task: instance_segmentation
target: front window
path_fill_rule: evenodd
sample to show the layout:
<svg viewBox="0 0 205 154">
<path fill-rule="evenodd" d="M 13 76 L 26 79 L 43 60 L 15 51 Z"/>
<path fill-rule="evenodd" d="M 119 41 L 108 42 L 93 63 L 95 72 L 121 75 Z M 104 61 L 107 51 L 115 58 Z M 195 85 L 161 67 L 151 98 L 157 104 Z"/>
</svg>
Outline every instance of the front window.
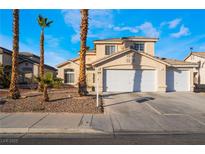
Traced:
<svg viewBox="0 0 205 154">
<path fill-rule="evenodd" d="M 106 45 L 105 48 L 105 55 L 110 55 L 115 52 L 115 46 L 113 45 Z"/>
<path fill-rule="evenodd" d="M 144 43 L 135 43 L 133 47 L 135 50 L 142 52 L 144 51 Z"/>
<path fill-rule="evenodd" d="M 73 84 L 74 82 L 74 70 L 72 69 L 67 69 L 66 71 L 65 69 L 64 78 L 64 82 L 69 84 Z"/>
</svg>

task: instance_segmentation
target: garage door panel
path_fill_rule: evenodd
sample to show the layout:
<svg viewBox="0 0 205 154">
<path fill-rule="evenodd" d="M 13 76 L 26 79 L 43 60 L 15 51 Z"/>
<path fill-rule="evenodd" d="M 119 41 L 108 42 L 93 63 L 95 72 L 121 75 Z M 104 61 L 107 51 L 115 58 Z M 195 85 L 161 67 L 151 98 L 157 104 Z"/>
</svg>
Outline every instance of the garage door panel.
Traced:
<svg viewBox="0 0 205 154">
<path fill-rule="evenodd" d="M 167 91 L 190 91 L 190 73 L 189 71 L 179 70 L 168 70 L 166 75 Z"/>
<path fill-rule="evenodd" d="M 113 92 L 127 92 L 140 91 L 144 92 L 149 91 L 156 91 L 156 71 L 152 70 L 106 70 L 104 80 L 105 78 L 104 85 L 104 91 Z"/>
</svg>

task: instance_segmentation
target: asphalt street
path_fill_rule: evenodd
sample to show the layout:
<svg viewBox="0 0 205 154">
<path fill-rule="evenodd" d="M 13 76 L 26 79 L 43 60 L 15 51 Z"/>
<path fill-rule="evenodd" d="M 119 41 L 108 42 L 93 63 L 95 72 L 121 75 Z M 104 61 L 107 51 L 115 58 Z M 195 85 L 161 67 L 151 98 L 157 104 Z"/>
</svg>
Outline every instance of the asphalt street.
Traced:
<svg viewBox="0 0 205 154">
<path fill-rule="evenodd" d="M 204 145 L 205 143 L 205 134 L 129 134 L 125 133 L 127 134 L 106 135 L 80 134 L 0 134 L 0 144 L 5 145 Z"/>
</svg>

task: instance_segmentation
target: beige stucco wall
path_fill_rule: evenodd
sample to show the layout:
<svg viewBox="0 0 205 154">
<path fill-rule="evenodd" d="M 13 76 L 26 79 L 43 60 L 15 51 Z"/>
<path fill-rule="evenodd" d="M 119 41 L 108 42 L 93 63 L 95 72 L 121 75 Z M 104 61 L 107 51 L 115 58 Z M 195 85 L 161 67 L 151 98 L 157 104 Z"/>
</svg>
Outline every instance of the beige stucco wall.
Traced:
<svg viewBox="0 0 205 154">
<path fill-rule="evenodd" d="M 124 50 L 124 46 L 125 45 L 121 44 L 117 43 L 119 44 L 96 44 L 96 59 L 100 59 L 109 55 L 105 55 L 105 46 L 108 45 L 115 45 L 115 47 L 116 51 L 114 52 L 118 52 Z"/>
<path fill-rule="evenodd" d="M 88 91 L 92 91 L 92 88 L 95 87 L 95 81 L 96 81 L 95 77 L 96 79 L 95 70 L 87 70 L 86 73 L 86 77 L 87 87 Z M 94 81 L 93 79 L 94 77 Z"/>
<path fill-rule="evenodd" d="M 155 43 L 153 42 L 146 42 L 145 45 L 145 53 L 147 53 L 154 56 L 155 54 Z"/>
<path fill-rule="evenodd" d="M 103 92 L 103 74 L 106 69 L 152 69 L 156 70 L 157 76 L 156 74 L 157 80 L 157 89 L 155 89 L 159 92 L 166 92 L 166 86 L 167 88 L 166 81 L 166 70 L 170 68 L 163 63 L 155 60 L 149 57 L 140 54 L 136 52 L 129 51 L 129 52 L 123 54 L 106 61 L 106 62 L 96 65 L 94 70 L 87 70 L 87 76 L 86 74 L 87 80 L 88 90 L 91 91 L 92 87 L 96 87 L 96 83 L 98 79 L 99 91 Z M 58 77 L 64 79 L 64 70 L 70 68 L 70 69 L 74 69 L 75 75 L 75 81 L 74 85 L 77 86 L 78 81 L 79 69 L 79 61 L 75 62 L 75 63 L 71 62 L 59 68 L 58 69 Z M 190 91 L 193 91 L 194 88 L 193 77 L 194 68 L 182 68 L 178 67 L 173 69 L 186 70 L 190 71 L 190 82 L 191 88 L 190 86 Z M 93 74 L 95 77 L 95 83 L 93 80 Z"/>
<path fill-rule="evenodd" d="M 97 60 L 96 55 L 97 54 L 87 54 L 86 57 L 86 64 L 89 64 Z"/>
<path fill-rule="evenodd" d="M 125 49 L 130 47 L 133 46 L 134 42 L 135 44 L 136 42 L 127 41 L 127 42 L 115 44 L 109 43 L 111 44 L 96 44 L 96 59 L 100 59 L 107 56 L 106 54 L 105 56 L 105 46 L 108 45 L 115 45 L 116 51 L 114 52 L 119 52 L 125 50 Z M 155 52 L 155 42 L 142 42 L 145 44 L 144 51 L 144 52 L 154 56 Z"/>
<path fill-rule="evenodd" d="M 69 63 L 59 68 L 58 69 L 58 74 L 57 76 L 62 79 L 64 80 L 64 71 L 67 69 L 73 69 L 74 71 L 74 83 L 73 85 L 77 87 L 78 85 L 79 69 L 79 59 L 78 61 L 72 62 Z M 95 82 L 93 82 L 93 74 L 95 77 L 95 71 L 91 69 L 88 69 L 86 72 L 86 79 L 88 91 L 91 91 L 94 86 L 95 86 Z"/>
<path fill-rule="evenodd" d="M 197 63 L 200 62 L 200 66 L 199 67 L 196 71 L 197 72 L 198 82 L 197 80 L 198 84 L 205 84 L 205 58 L 200 57 L 193 55 L 189 56 L 185 61 L 189 62 L 193 62 Z"/>
<path fill-rule="evenodd" d="M 70 62 L 67 64 L 59 68 L 58 69 L 58 73 L 57 77 L 58 77 L 64 80 L 64 71 L 67 69 L 74 69 L 74 86 L 77 86 L 79 73 L 79 61 L 75 61 L 77 62 Z"/>
<path fill-rule="evenodd" d="M 144 52 L 154 56 L 155 53 L 154 49 L 155 51 L 155 42 L 141 42 L 144 43 Z M 125 48 L 129 48 L 131 45 L 132 47 L 134 43 L 137 43 L 135 42 L 125 42 L 124 46 Z"/>
<path fill-rule="evenodd" d="M 96 66 L 96 75 L 98 72 L 99 81 L 98 79 L 99 87 L 99 91 L 102 92 L 103 90 L 103 74 L 104 70 L 109 69 L 155 69 L 157 72 L 157 91 L 165 92 L 166 90 L 166 65 L 162 63 L 156 61 L 144 56 L 141 56 L 141 55 L 137 53 L 129 52 L 128 54 L 124 54 L 119 57 L 116 57 L 112 59 L 106 63 L 99 65 L 101 66 Z"/>
</svg>

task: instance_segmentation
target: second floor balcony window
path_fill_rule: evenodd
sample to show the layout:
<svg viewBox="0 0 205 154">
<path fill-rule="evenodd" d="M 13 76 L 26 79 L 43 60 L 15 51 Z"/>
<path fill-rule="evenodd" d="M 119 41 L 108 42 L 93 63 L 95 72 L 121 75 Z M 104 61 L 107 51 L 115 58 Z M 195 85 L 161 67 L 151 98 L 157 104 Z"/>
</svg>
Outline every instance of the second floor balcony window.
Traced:
<svg viewBox="0 0 205 154">
<path fill-rule="evenodd" d="M 138 51 L 143 52 L 144 50 L 144 43 L 136 43 L 133 45 L 133 49 L 137 50 Z"/>
<path fill-rule="evenodd" d="M 110 55 L 114 53 L 115 51 L 115 46 L 113 45 L 106 45 L 105 48 L 105 55 Z"/>
</svg>

